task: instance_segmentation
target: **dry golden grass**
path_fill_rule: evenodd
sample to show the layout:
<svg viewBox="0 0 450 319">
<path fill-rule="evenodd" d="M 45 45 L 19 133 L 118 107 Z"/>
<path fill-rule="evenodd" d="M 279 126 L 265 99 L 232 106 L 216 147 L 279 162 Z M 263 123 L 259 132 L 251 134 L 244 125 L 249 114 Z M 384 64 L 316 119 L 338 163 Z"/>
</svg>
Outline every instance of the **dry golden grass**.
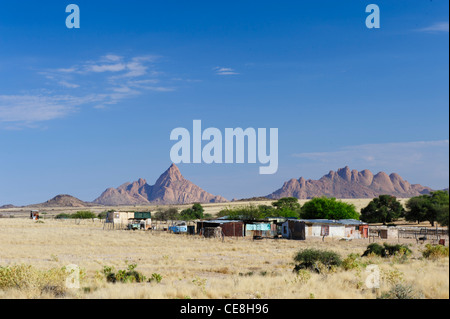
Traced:
<svg viewBox="0 0 450 319">
<path fill-rule="evenodd" d="M 101 222 L 83 221 L 78 223 L 72 220 L 61 221 L 49 220 L 39 223 L 26 219 L 0 219 L 0 266 L 27 264 L 43 270 L 58 268 L 74 263 L 87 273 L 80 290 L 66 290 L 65 298 L 148 298 L 156 299 L 191 298 L 274 298 L 281 299 L 304 298 L 356 298 L 376 298 L 377 293 L 363 285 L 366 274 L 364 269 L 346 271 L 339 269 L 334 273 L 303 276 L 293 273 L 293 255 L 301 249 L 311 247 L 336 251 L 344 258 L 351 253 L 362 254 L 368 244 L 368 240 L 356 240 L 345 242 L 330 239 L 298 241 L 268 239 L 259 241 L 226 238 L 224 242 L 214 239 L 206 239 L 195 236 L 174 235 L 161 232 L 125 231 L 103 231 Z M 414 255 L 405 263 L 373 257 L 369 262 L 378 264 L 384 276 L 379 294 L 398 282 L 411 285 L 425 298 L 449 298 L 449 258 L 434 261 L 422 260 L 421 253 L 422 245 L 411 242 Z M 127 262 L 136 263 L 138 271 L 149 277 L 156 272 L 163 277 L 162 282 L 119 284 L 106 283 L 102 272 L 104 266 L 113 266 L 117 269 L 124 269 Z M 0 298 L 56 298 L 50 293 L 31 292 L 26 289 L 0 289 Z"/>
</svg>

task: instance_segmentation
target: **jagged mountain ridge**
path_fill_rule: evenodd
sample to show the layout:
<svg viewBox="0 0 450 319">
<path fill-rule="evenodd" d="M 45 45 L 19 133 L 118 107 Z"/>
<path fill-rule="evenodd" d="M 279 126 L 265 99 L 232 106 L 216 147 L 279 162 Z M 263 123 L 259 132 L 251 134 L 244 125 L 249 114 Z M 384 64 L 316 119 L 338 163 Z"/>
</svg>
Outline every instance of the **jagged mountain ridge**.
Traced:
<svg viewBox="0 0 450 319">
<path fill-rule="evenodd" d="M 223 197 L 210 194 L 191 182 L 184 178 L 176 165 L 172 164 L 169 169 L 160 176 L 154 185 L 149 185 L 146 180 L 140 179 L 132 183 L 127 183 L 123 184 L 117 188 L 109 188 L 96 199 L 94 203 L 108 206 L 125 205 L 172 204 L 207 203 L 226 202 L 227 200 Z"/>
<path fill-rule="evenodd" d="M 296 197 L 300 199 L 308 199 L 323 196 L 341 198 L 372 198 L 384 194 L 392 195 L 400 198 L 402 197 L 406 198 L 428 193 L 433 189 L 417 184 L 411 184 L 396 173 L 388 175 L 384 172 L 380 172 L 375 175 L 369 170 L 358 171 L 345 167 L 336 171 L 331 171 L 318 180 L 307 180 L 301 176 L 298 180 L 292 179 L 284 183 L 282 187 L 268 196 L 271 199 L 278 199 L 284 197 Z"/>
</svg>

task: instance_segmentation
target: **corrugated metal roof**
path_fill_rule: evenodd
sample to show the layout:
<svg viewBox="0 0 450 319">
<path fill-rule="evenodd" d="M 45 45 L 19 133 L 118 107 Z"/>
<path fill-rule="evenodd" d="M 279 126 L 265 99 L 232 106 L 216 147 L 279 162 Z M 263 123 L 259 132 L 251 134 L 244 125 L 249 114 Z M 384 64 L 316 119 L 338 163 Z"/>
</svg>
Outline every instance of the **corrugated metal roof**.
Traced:
<svg viewBox="0 0 450 319">
<path fill-rule="evenodd" d="M 345 225 L 364 225 L 367 224 L 358 220 L 352 219 L 333 220 L 323 219 L 300 219 L 300 221 L 302 221 L 306 223 L 321 224 L 326 224 Z"/>
<path fill-rule="evenodd" d="M 215 220 L 206 220 L 198 222 L 200 223 L 218 223 L 218 224 L 234 222 L 243 222 L 239 220 L 227 220 L 217 219 Z"/>
</svg>

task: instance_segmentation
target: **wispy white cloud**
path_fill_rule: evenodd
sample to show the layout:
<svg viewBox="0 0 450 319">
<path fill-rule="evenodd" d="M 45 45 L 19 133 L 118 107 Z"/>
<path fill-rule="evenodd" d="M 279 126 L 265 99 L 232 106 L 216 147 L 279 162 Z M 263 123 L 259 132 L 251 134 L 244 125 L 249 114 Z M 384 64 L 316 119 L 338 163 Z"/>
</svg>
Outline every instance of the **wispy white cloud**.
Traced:
<svg viewBox="0 0 450 319">
<path fill-rule="evenodd" d="M 98 73 L 105 72 L 117 72 L 122 71 L 126 69 L 126 65 L 121 63 L 116 63 L 118 64 L 95 64 L 87 66 L 87 71 L 90 72 L 94 72 Z"/>
<path fill-rule="evenodd" d="M 74 68 L 59 68 L 61 69 L 57 69 L 56 71 L 62 73 L 72 73 L 76 71 L 78 69 Z"/>
<path fill-rule="evenodd" d="M 0 123 L 15 123 L 20 126 L 30 127 L 32 123 L 37 123 L 65 117 L 78 110 L 83 106 L 89 106 L 100 109 L 117 104 L 126 99 L 148 92 L 170 92 L 175 90 L 168 80 L 162 77 L 162 73 L 155 69 L 155 65 L 159 57 L 151 55 L 129 57 L 125 57 L 113 54 L 109 54 L 94 60 L 81 62 L 73 66 L 37 71 L 48 81 L 38 90 L 30 91 L 17 95 L 0 95 Z"/>
<path fill-rule="evenodd" d="M 58 83 L 64 87 L 69 88 L 76 88 L 80 87 L 80 85 L 72 83 L 70 83 L 64 80 L 60 80 L 62 81 L 58 81 L 60 82 Z"/>
<path fill-rule="evenodd" d="M 98 61 L 88 62 L 84 63 L 80 68 L 82 72 L 94 72 L 98 73 L 105 72 L 119 72 L 123 71 L 124 73 L 115 76 L 120 77 L 139 77 L 148 74 L 149 66 L 159 58 L 158 56 L 149 55 L 132 57 L 131 59 L 125 59 L 124 57 L 110 54 L 100 58 Z"/>
<path fill-rule="evenodd" d="M 56 96 L 52 97 L 39 95 L 0 95 L 0 122 L 16 122 L 31 123 L 51 120 L 64 117 L 72 113 L 76 110 L 73 100 L 69 97 L 61 96 Z"/>
<path fill-rule="evenodd" d="M 429 26 L 419 29 L 418 30 L 418 31 L 423 32 L 449 32 L 449 22 L 438 22 Z"/>
<path fill-rule="evenodd" d="M 124 57 L 113 54 L 108 54 L 104 56 L 103 55 L 102 60 L 106 61 L 117 62 L 123 60 L 123 58 Z"/>
<path fill-rule="evenodd" d="M 299 165 L 304 168 L 316 172 L 322 172 L 327 171 L 331 168 L 338 168 L 346 166 L 356 169 L 370 169 L 374 171 L 396 172 L 405 177 L 422 184 L 432 187 L 447 187 L 449 182 L 449 140 L 439 140 L 437 141 L 423 141 L 399 143 L 368 144 L 343 147 L 335 151 L 323 152 L 309 152 L 293 154 L 293 156 L 300 160 Z"/>
<path fill-rule="evenodd" d="M 215 67 L 214 70 L 217 75 L 237 75 L 240 74 L 233 69 L 228 67 Z"/>
</svg>

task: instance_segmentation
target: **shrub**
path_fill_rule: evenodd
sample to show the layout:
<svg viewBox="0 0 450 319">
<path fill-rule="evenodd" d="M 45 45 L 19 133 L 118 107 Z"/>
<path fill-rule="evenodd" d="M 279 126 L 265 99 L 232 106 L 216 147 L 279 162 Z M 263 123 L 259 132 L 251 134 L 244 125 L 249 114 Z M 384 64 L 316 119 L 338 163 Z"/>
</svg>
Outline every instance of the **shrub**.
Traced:
<svg viewBox="0 0 450 319">
<path fill-rule="evenodd" d="M 393 245 L 387 244 L 389 243 L 384 243 L 384 246 L 387 252 L 387 255 L 390 256 L 400 255 L 403 256 L 408 256 L 413 252 L 405 245 L 397 244 Z"/>
<path fill-rule="evenodd" d="M 148 282 L 156 281 L 154 282 L 159 283 L 161 282 L 163 277 L 159 274 L 157 273 L 153 273 L 149 279 L 148 278 Z"/>
<path fill-rule="evenodd" d="M 342 262 L 342 266 L 344 270 L 349 270 L 361 268 L 366 266 L 361 260 L 359 255 L 355 253 L 350 253 Z"/>
<path fill-rule="evenodd" d="M 79 211 L 73 214 L 61 213 L 54 217 L 57 219 L 91 219 L 99 217 L 95 214 L 89 211 Z"/>
<path fill-rule="evenodd" d="M 409 285 L 398 284 L 393 287 L 387 292 L 383 293 L 379 298 L 380 299 L 420 299 L 421 295 L 415 291 L 413 287 Z"/>
<path fill-rule="evenodd" d="M 72 214 L 71 218 L 76 219 L 92 219 L 97 218 L 97 215 L 95 213 L 88 211 L 79 211 L 74 214 Z"/>
<path fill-rule="evenodd" d="M 41 270 L 37 269 L 31 265 L 24 265 L 17 265 L 2 267 L 0 267 L 0 289 L 23 289 L 33 291 L 39 296 L 44 293 L 50 293 L 57 297 L 65 296 L 66 291 L 66 287 L 65 283 L 67 276 L 66 268 L 55 268 L 48 270 Z"/>
<path fill-rule="evenodd" d="M 71 215 L 72 214 L 63 213 L 61 213 L 56 216 L 54 217 L 57 219 L 68 219 L 72 218 Z"/>
<path fill-rule="evenodd" d="M 294 259 L 294 260 L 300 264 L 295 265 L 294 271 L 298 271 L 302 269 L 307 269 L 315 271 L 319 273 L 323 271 L 323 268 L 330 271 L 333 267 L 342 265 L 342 261 L 338 253 L 331 251 L 312 249 L 305 249 L 305 250 L 298 252 Z"/>
<path fill-rule="evenodd" d="M 440 245 L 436 245 L 434 246 L 430 244 L 427 244 L 425 249 L 422 253 L 423 257 L 429 259 L 437 259 L 447 257 L 449 257 L 449 247 L 444 246 Z"/>
<path fill-rule="evenodd" d="M 129 264 L 127 269 L 120 270 L 116 273 L 114 273 L 114 267 L 104 266 L 103 272 L 106 278 L 107 282 L 116 283 L 116 282 L 127 283 L 132 283 L 136 282 L 138 283 L 143 282 L 147 279 L 144 275 L 134 269 L 137 267 L 137 264 Z"/>
<path fill-rule="evenodd" d="M 308 271 L 304 269 L 300 269 L 297 273 L 296 277 L 293 282 L 294 283 L 306 284 L 311 278 L 311 273 Z"/>
<path fill-rule="evenodd" d="M 377 243 L 373 243 L 368 245 L 366 250 L 363 254 L 362 256 L 365 257 L 365 256 L 374 255 L 384 257 L 386 256 L 386 252 L 383 246 Z"/>
<path fill-rule="evenodd" d="M 97 217 L 98 218 L 104 220 L 102 219 L 106 219 L 109 212 L 113 212 L 115 210 L 110 210 L 108 211 L 104 211 L 98 214 Z"/>
<path fill-rule="evenodd" d="M 363 257 L 371 255 L 376 255 L 385 258 L 392 256 L 399 255 L 404 256 L 408 256 L 412 253 L 410 249 L 405 245 L 397 244 L 393 245 L 386 243 L 382 245 L 381 245 L 377 243 L 373 243 L 368 245 L 366 251 L 362 254 Z"/>
<path fill-rule="evenodd" d="M 392 286 L 397 285 L 403 282 L 404 280 L 404 273 L 398 270 L 399 269 L 386 270 L 382 269 L 384 270 L 381 270 L 381 274 L 383 281 Z"/>
</svg>

